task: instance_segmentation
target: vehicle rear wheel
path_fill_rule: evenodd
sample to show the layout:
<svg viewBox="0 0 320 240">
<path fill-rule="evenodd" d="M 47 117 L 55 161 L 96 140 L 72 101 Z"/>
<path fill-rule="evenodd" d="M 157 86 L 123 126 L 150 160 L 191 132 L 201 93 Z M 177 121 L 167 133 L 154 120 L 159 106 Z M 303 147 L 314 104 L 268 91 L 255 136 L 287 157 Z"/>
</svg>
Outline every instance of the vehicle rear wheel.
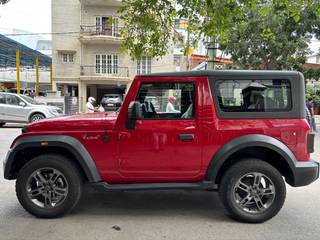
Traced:
<svg viewBox="0 0 320 240">
<path fill-rule="evenodd" d="M 4 122 L 0 122 L 0 127 L 2 127 L 7 123 Z"/>
<path fill-rule="evenodd" d="M 26 163 L 19 172 L 16 183 L 16 192 L 18 200 L 24 208 L 26 210 L 34 216 L 42 218 L 53 218 L 62 216 L 72 210 L 76 205 L 81 197 L 82 189 L 82 176 L 77 167 L 68 159 L 60 155 L 48 154 L 39 156 Z"/>
<path fill-rule="evenodd" d="M 33 122 L 37 122 L 45 118 L 46 117 L 42 114 L 40 113 L 37 113 L 33 114 L 30 118 L 30 122 L 32 123 Z"/>
<path fill-rule="evenodd" d="M 286 195 L 286 187 L 280 172 L 267 162 L 257 159 L 244 159 L 230 167 L 223 176 L 219 188 L 219 194 L 222 202 L 232 217 L 240 221 L 254 223 L 258 223 L 263 222 L 275 216 L 281 209 L 284 203 Z"/>
</svg>

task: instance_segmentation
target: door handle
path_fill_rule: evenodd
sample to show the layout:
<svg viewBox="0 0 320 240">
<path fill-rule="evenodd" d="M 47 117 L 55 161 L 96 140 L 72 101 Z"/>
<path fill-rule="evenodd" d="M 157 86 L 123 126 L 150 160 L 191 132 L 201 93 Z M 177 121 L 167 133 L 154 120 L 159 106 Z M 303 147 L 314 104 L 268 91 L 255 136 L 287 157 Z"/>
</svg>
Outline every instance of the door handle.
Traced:
<svg viewBox="0 0 320 240">
<path fill-rule="evenodd" d="M 130 133 L 124 132 L 120 132 L 118 135 L 118 140 L 126 140 L 126 139 L 130 138 Z"/>
<path fill-rule="evenodd" d="M 190 141 L 194 140 L 194 134 L 179 134 L 178 136 L 181 141 Z"/>
</svg>

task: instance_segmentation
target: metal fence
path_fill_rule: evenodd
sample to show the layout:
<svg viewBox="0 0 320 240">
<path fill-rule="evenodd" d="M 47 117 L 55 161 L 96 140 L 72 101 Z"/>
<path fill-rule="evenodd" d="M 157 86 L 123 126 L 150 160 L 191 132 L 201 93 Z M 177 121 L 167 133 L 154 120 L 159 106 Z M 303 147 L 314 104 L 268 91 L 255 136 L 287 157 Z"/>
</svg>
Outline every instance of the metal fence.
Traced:
<svg viewBox="0 0 320 240">
<path fill-rule="evenodd" d="M 79 100 L 81 100 L 77 97 L 67 96 L 65 96 L 64 101 L 65 105 L 64 103 L 64 110 L 65 114 L 74 114 L 79 112 Z"/>
<path fill-rule="evenodd" d="M 90 36 L 100 35 L 116 37 L 121 37 L 119 33 L 120 27 L 112 26 L 94 25 L 95 26 L 85 25 L 81 25 L 80 27 L 80 31 L 83 35 Z"/>
</svg>

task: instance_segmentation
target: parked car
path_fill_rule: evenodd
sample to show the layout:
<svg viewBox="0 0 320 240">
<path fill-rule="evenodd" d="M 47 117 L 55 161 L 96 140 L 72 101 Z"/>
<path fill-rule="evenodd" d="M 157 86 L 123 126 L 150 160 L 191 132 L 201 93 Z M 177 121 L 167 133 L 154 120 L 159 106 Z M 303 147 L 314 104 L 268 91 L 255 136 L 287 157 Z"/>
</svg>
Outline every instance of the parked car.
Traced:
<svg viewBox="0 0 320 240">
<path fill-rule="evenodd" d="M 35 89 L 29 88 L 25 88 L 27 89 L 20 89 L 20 94 L 25 95 L 26 95 L 33 98 L 35 95 Z M 16 88 L 13 88 L 6 90 L 11 93 L 17 93 L 17 89 Z M 39 96 L 46 96 L 46 92 L 42 91 L 39 91 Z"/>
<path fill-rule="evenodd" d="M 106 111 L 115 111 L 119 109 L 121 107 L 122 103 L 122 95 L 120 94 L 105 94 L 102 99 L 101 101 L 101 105 L 104 109 Z"/>
<path fill-rule="evenodd" d="M 61 109 L 57 107 L 44 105 L 37 102 L 33 99 L 27 96 L 23 95 L 19 95 L 12 93 L 0 92 L 0 127 L 9 122 L 26 123 L 35 122 L 43 119 L 61 115 L 63 113 Z"/>
<path fill-rule="evenodd" d="M 16 191 L 18 200 L 26 210 L 37 217 L 50 218 L 62 216 L 73 209 L 79 201 L 85 181 L 98 189 L 110 191 L 121 190 L 181 189 L 217 191 L 223 204 L 233 218 L 241 221 L 258 223 L 268 220 L 277 214 L 283 206 L 286 195 L 286 182 L 293 187 L 305 186 L 319 178 L 319 163 L 309 159 L 314 146 L 314 137 L 305 118 L 305 103 L 304 80 L 302 73 L 291 71 L 191 71 L 189 72 L 163 73 L 137 76 L 134 80 L 119 112 L 83 114 L 50 119 L 28 125 L 23 129 L 23 133 L 14 140 L 4 162 L 4 179 L 16 179 Z M 302 190 L 300 194 L 308 194 Z"/>
</svg>

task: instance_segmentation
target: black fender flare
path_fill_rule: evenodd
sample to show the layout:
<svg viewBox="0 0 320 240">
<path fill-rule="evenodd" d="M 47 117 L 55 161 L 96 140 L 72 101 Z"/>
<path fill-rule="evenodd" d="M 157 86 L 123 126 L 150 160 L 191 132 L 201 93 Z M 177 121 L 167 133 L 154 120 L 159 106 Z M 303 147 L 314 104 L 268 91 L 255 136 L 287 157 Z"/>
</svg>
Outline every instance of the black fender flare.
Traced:
<svg viewBox="0 0 320 240">
<path fill-rule="evenodd" d="M 70 152 L 75 158 L 81 167 L 89 181 L 90 182 L 100 182 L 101 178 L 97 168 L 94 161 L 91 156 L 81 142 L 75 138 L 70 136 L 64 135 L 37 135 L 33 136 L 27 136 L 19 138 L 16 142 L 12 148 L 8 153 L 5 162 L 4 175 L 5 179 L 13 179 L 11 172 L 15 159 L 15 155 L 20 151 L 27 148 L 38 147 L 57 147 L 62 148 Z M 40 144 L 44 142 L 47 143 L 43 146 Z"/>
<path fill-rule="evenodd" d="M 282 142 L 277 139 L 270 136 L 259 134 L 251 134 L 238 137 L 230 141 L 218 150 L 212 158 L 206 173 L 205 178 L 214 182 L 215 182 L 221 168 L 228 158 L 233 154 L 242 149 L 249 147 L 263 147 L 274 151 L 281 155 L 286 162 L 290 168 L 291 172 L 294 173 L 295 165 L 297 161 L 296 157 L 288 147 Z"/>
</svg>

